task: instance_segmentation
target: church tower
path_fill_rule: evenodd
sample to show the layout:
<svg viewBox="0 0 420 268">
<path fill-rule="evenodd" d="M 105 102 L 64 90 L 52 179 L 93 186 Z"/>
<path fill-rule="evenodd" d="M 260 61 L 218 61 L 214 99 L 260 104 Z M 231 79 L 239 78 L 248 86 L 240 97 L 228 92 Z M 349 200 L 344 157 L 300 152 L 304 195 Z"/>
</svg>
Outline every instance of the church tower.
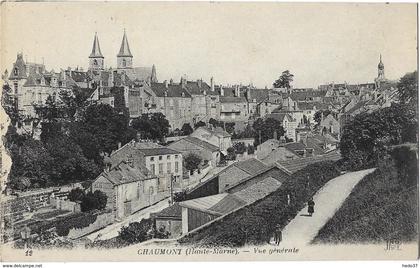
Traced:
<svg viewBox="0 0 420 268">
<path fill-rule="evenodd" d="M 120 49 L 118 54 L 117 55 L 117 68 L 120 69 L 125 69 L 132 68 L 132 59 L 133 57 L 130 50 L 125 30 L 124 28 L 124 33 Z"/>
<path fill-rule="evenodd" d="M 380 80 L 385 80 L 384 68 L 384 64 L 382 62 L 382 58 L 380 54 L 380 61 L 378 65 L 378 75 L 377 79 Z"/>
<path fill-rule="evenodd" d="M 96 32 L 95 35 L 93 44 L 92 51 L 89 57 L 89 69 L 94 70 L 103 70 L 104 68 L 104 58 L 101 52 L 98 37 Z"/>
</svg>

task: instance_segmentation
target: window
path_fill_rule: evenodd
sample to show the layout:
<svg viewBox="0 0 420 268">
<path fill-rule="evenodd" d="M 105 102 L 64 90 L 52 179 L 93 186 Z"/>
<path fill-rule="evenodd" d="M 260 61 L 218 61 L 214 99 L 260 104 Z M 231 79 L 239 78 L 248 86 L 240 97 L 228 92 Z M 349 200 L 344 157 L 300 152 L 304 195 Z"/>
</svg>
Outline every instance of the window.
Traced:
<svg viewBox="0 0 420 268">
<path fill-rule="evenodd" d="M 125 67 L 126 67 L 126 60 L 124 58 L 122 61 L 122 66 Z"/>
<path fill-rule="evenodd" d="M 151 164 L 150 167 L 150 169 L 153 175 L 157 174 L 155 172 L 155 164 Z"/>
<path fill-rule="evenodd" d="M 172 173 L 171 167 L 171 163 L 167 163 L 167 172 L 168 174 Z"/>
<path fill-rule="evenodd" d="M 159 166 L 159 174 L 163 174 L 163 163 L 160 163 Z"/>
<path fill-rule="evenodd" d="M 18 94 L 18 82 L 15 81 L 13 84 L 14 84 L 15 94 Z"/>
<path fill-rule="evenodd" d="M 18 74 L 18 69 L 16 68 L 15 67 L 13 72 L 16 77 Z"/>
<path fill-rule="evenodd" d="M 178 159 L 178 155 L 175 155 L 175 159 Z"/>
<path fill-rule="evenodd" d="M 162 160 L 164 158 L 161 156 L 159 156 L 159 160 Z"/>
<path fill-rule="evenodd" d="M 178 173 L 179 171 L 179 162 L 175 162 L 175 173 Z"/>
<path fill-rule="evenodd" d="M 94 65 L 98 65 L 98 62 L 95 58 L 94 61 Z"/>
<path fill-rule="evenodd" d="M 150 161 L 154 161 L 154 157 L 150 157 Z"/>
<path fill-rule="evenodd" d="M 167 159 L 170 160 L 171 156 L 169 155 L 167 155 Z"/>
</svg>

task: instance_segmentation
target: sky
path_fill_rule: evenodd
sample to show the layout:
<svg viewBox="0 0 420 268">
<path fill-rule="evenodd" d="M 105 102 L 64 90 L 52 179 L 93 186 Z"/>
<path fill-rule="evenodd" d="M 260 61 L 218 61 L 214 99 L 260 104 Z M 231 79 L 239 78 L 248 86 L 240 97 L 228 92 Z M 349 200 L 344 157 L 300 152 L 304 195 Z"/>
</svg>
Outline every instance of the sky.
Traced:
<svg viewBox="0 0 420 268">
<path fill-rule="evenodd" d="M 23 52 L 28 61 L 44 62 L 48 70 L 79 66 L 87 69 L 95 31 L 97 32 L 106 67 L 115 67 L 124 28 L 127 33 L 134 66 L 149 66 L 155 64 L 159 81 L 173 79 L 177 81 L 185 74 L 189 80 L 203 79 L 208 82 L 213 76 L 216 84 L 245 84 L 252 83 L 259 87 L 270 86 L 284 70 L 289 70 L 295 75 L 293 87 L 316 87 L 327 82 L 370 83 L 377 75 L 377 67 L 381 53 L 385 69 L 385 76 L 389 79 L 398 79 L 406 73 L 417 69 L 417 13 L 415 4 L 383 4 L 281 3 L 260 3 L 244 2 L 240 3 L 202 2 L 111 2 L 21 3 L 3 2 L 1 6 L 1 71 L 10 70 L 18 52 Z"/>
</svg>

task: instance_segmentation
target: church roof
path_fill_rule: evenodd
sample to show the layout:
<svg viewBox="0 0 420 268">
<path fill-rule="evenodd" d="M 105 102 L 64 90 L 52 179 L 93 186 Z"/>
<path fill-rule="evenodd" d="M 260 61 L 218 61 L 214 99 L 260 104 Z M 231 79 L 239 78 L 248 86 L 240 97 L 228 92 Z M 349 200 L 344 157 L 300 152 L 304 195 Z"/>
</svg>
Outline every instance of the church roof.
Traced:
<svg viewBox="0 0 420 268">
<path fill-rule="evenodd" d="M 127 37 L 126 34 L 125 30 L 124 33 L 120 49 L 118 55 L 117 53 L 117 57 L 133 57 L 130 50 Z"/>
<path fill-rule="evenodd" d="M 93 44 L 92 51 L 89 57 L 92 58 L 97 57 L 104 58 L 101 52 L 98 38 L 97 33 L 95 33 L 94 41 Z"/>
</svg>

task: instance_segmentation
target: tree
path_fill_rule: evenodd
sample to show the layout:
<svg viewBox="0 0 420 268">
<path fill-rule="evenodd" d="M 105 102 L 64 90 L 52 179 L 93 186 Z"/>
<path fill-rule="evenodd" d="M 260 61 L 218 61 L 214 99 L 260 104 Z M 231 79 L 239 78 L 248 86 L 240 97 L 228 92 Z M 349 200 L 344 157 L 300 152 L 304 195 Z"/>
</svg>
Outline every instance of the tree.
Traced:
<svg viewBox="0 0 420 268">
<path fill-rule="evenodd" d="M 293 80 L 294 76 L 295 75 L 291 74 L 289 70 L 285 70 L 287 71 L 283 71 L 280 77 L 273 83 L 273 87 L 276 88 L 285 88 L 290 89 L 291 85 L 290 85 Z"/>
<path fill-rule="evenodd" d="M 278 137 L 283 136 L 285 132 L 280 122 L 277 120 L 273 118 L 268 118 L 265 120 L 259 118 L 253 123 L 253 127 L 255 131 L 255 141 L 256 145 L 260 145 L 259 144 L 264 142 L 269 139 L 274 138 L 274 133 L 276 133 Z"/>
<path fill-rule="evenodd" d="M 391 145 L 395 145 L 407 142 L 412 142 L 417 143 L 417 131 L 418 121 L 414 107 L 409 105 L 392 103 L 391 107 L 384 108 L 371 113 L 363 113 L 356 116 L 349 123 L 344 126 L 341 140 L 340 141 L 340 150 L 345 162 L 351 167 L 363 167 L 375 165 L 378 161 L 387 155 L 387 147 Z"/>
<path fill-rule="evenodd" d="M 78 201 L 82 201 L 85 195 L 85 191 L 79 188 L 75 188 L 70 191 L 68 195 L 68 199 L 73 202 Z"/>
<path fill-rule="evenodd" d="M 32 185 L 32 187 L 43 187 L 47 186 L 50 174 L 50 173 L 54 171 L 50 164 L 54 161 L 52 157 L 41 141 L 33 140 L 31 137 L 21 142 L 23 144 L 13 145 L 9 146 L 12 162 L 11 170 L 9 175 L 8 184 L 10 187 L 18 189 L 23 189 Z"/>
<path fill-rule="evenodd" d="M 233 145 L 234 151 L 235 149 L 235 154 L 242 154 L 247 151 L 247 148 L 243 142 L 238 142 L 240 143 L 236 143 Z"/>
<path fill-rule="evenodd" d="M 202 159 L 199 155 L 193 154 L 188 154 L 184 159 L 185 164 L 185 168 L 191 172 L 192 171 L 198 169 L 199 166 L 202 161 Z"/>
<path fill-rule="evenodd" d="M 202 121 L 197 122 L 194 126 L 194 129 L 196 129 L 200 127 L 205 127 L 206 125 L 206 123 Z"/>
<path fill-rule="evenodd" d="M 189 123 L 184 123 L 181 129 L 182 135 L 190 135 L 194 131 Z"/>
<path fill-rule="evenodd" d="M 416 107 L 417 107 L 418 103 L 418 74 L 416 70 L 415 72 L 409 73 L 408 73 L 402 77 L 397 85 L 399 97 L 401 103 L 410 104 Z"/>
<path fill-rule="evenodd" d="M 82 197 L 81 208 L 82 212 L 85 212 L 93 210 L 101 210 L 105 208 L 107 203 L 107 198 L 106 194 L 98 190 L 97 189 L 94 193 L 90 192 L 84 195 L 83 199 Z"/>
<path fill-rule="evenodd" d="M 213 126 L 214 128 L 218 126 L 219 126 L 219 121 L 213 118 L 210 118 L 209 120 L 209 124 Z"/>
<path fill-rule="evenodd" d="M 12 125 L 15 125 L 20 119 L 21 121 L 21 116 L 19 115 L 17 103 L 15 96 L 13 95 L 13 91 L 11 87 L 7 84 L 4 84 L 2 88 L 2 94 L 1 103 L 6 113 L 9 117 L 11 121 Z"/>
<path fill-rule="evenodd" d="M 236 159 L 235 149 L 233 147 L 229 147 L 227 150 L 227 153 L 226 160 L 232 160 L 232 161 Z"/>
<path fill-rule="evenodd" d="M 142 137 L 146 139 L 161 140 L 168 135 L 170 126 L 168 121 L 165 116 L 161 113 L 152 113 L 150 114 L 143 114 L 137 118 L 132 121 L 132 127 L 141 133 Z"/>
</svg>

